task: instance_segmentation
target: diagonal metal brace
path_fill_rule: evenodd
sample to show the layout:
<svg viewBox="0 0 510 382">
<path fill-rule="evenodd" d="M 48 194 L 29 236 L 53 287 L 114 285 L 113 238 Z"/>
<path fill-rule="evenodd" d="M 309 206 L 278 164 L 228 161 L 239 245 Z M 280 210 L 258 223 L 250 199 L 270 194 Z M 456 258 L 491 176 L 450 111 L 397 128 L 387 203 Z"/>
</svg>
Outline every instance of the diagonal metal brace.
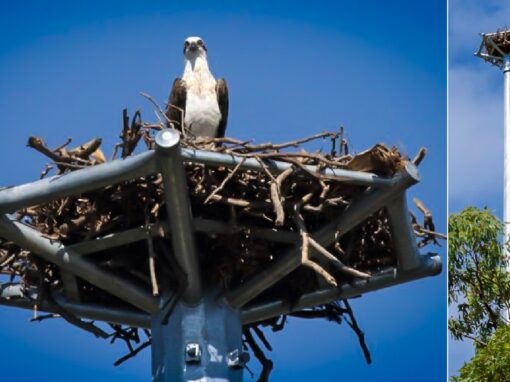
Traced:
<svg viewBox="0 0 510 382">
<path fill-rule="evenodd" d="M 323 246 L 329 246 L 335 239 L 336 233 L 344 234 L 359 224 L 369 216 L 387 204 L 402 191 L 419 181 L 419 176 L 416 168 L 412 163 L 408 162 L 403 170 L 395 176 L 394 184 L 391 188 L 371 189 L 367 191 L 349 205 L 337 219 L 312 234 L 315 240 Z M 229 305 L 235 308 L 240 308 L 265 290 L 273 285 L 301 265 L 301 249 L 297 246 L 272 263 L 270 268 L 264 270 L 234 290 L 226 292 L 223 297 Z"/>
<path fill-rule="evenodd" d="M 421 264 L 422 257 L 420 254 L 416 244 L 416 239 L 413 228 L 411 224 L 409 211 L 407 205 L 405 192 L 402 192 L 390 203 L 385 207 L 388 214 L 389 222 L 394 248 L 395 254 L 397 258 L 397 265 L 399 270 L 406 271 L 418 268 Z"/>
<path fill-rule="evenodd" d="M 70 272 L 115 296 L 147 312 L 151 313 L 157 311 L 158 306 L 158 302 L 149 292 L 130 282 L 117 277 L 84 258 L 68 250 L 62 243 L 45 238 L 36 230 L 24 224 L 10 218 L 6 215 L 0 217 L 0 237 L 10 240 L 33 253 L 58 266 L 65 270 Z"/>
<path fill-rule="evenodd" d="M 422 278 L 439 274 L 441 271 L 442 266 L 440 257 L 434 254 L 420 256 L 420 265 L 408 271 L 402 271 L 395 269 L 391 269 L 376 275 L 367 280 L 355 280 L 350 284 L 345 284 L 338 288 L 327 288 L 311 292 L 303 295 L 294 305 L 290 306 L 288 302 L 283 300 L 278 300 L 260 304 L 246 306 L 242 311 L 242 321 L 244 325 L 265 320 L 295 311 L 311 308 L 315 306 L 326 304 L 332 301 L 351 298 L 381 289 L 390 287 Z"/>
</svg>

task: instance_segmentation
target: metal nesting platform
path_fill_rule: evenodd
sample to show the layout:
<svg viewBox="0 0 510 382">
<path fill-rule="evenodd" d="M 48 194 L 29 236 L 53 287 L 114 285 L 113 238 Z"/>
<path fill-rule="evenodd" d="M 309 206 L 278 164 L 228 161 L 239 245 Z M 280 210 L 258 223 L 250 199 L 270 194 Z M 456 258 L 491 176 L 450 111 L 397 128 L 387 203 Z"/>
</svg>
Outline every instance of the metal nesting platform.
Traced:
<svg viewBox="0 0 510 382">
<path fill-rule="evenodd" d="M 506 28 L 493 33 L 481 33 L 481 42 L 478 51 L 474 54 L 485 61 L 505 71 L 509 70 L 510 60 L 510 29 Z"/>
<path fill-rule="evenodd" d="M 366 190 L 352 201 L 341 214 L 309 235 L 323 247 L 333 243 L 338 232 L 346 234 L 380 209 L 385 209 L 388 216 L 397 266 L 373 274 L 367 279 L 359 279 L 334 287 L 323 288 L 303 295 L 292 306 L 282 300 L 254 303 L 255 298 L 303 264 L 299 236 L 294 232 L 276 232 L 270 229 L 259 229 L 257 234 L 265 239 L 290 243 L 292 248 L 278 256 L 270 268 L 264 269 L 242 284 L 223 293 L 204 284 L 195 239 L 195 232 L 221 233 L 228 229 L 224 222 L 192 217 L 183 162 L 201 163 L 207 166 L 237 167 L 254 171 L 264 171 L 259 161 L 226 154 L 181 148 L 177 131 L 166 129 L 156 135 L 156 150 L 19 186 L 0 190 L 0 238 L 11 241 L 58 267 L 62 272 L 66 293 L 52 296 L 58 305 L 78 317 L 151 329 L 153 380 L 157 382 L 180 381 L 242 381 L 247 356 L 242 347 L 242 326 L 298 310 L 308 308 L 441 273 L 441 260 L 436 254 L 419 254 L 406 203 L 406 189 L 420 181 L 416 167 L 410 161 L 395 176 L 387 178 L 364 172 L 336 169 L 321 170 L 343 183 L 367 186 Z M 162 173 L 168 222 L 160 223 L 169 230 L 175 259 L 186 276 L 186 285 L 167 320 L 168 305 L 177 291 L 164 287 L 156 298 L 149 289 L 113 274 L 95 262 L 93 254 L 156 236 L 158 224 L 128 230 L 67 246 L 44 235 L 9 215 L 19 209 L 86 192 L 155 173 Z M 25 288 L 22 284 L 7 283 L 0 286 L 0 304 L 33 310 L 39 291 L 35 288 Z M 73 289 L 73 280 L 76 276 L 126 303 L 130 308 L 117 309 L 97 303 L 80 303 L 79 292 Z M 286 170 L 292 164 L 267 160 L 268 169 L 276 175 Z M 37 309 L 52 312 L 54 305 L 38 300 Z"/>
</svg>

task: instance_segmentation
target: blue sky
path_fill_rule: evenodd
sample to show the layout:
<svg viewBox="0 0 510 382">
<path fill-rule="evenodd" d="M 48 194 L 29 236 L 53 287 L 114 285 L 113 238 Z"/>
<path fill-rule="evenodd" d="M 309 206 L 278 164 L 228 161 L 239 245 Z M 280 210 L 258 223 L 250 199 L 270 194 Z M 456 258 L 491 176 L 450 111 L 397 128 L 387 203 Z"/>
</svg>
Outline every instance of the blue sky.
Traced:
<svg viewBox="0 0 510 382">
<path fill-rule="evenodd" d="M 510 14 L 510 4 L 503 0 L 450 0 L 449 7 L 449 137 L 448 141 L 449 185 L 449 212 L 458 212 L 469 205 L 481 207 L 486 206 L 502 218 L 503 188 L 503 76 L 501 71 L 473 55 L 480 45 L 480 32 L 491 32 L 508 25 Z M 449 374 L 454 375 L 461 366 L 473 356 L 474 352 L 470 341 L 460 342 L 449 340 Z"/>
<path fill-rule="evenodd" d="M 411 4 L 407 1 L 365 2 L 234 2 L 84 2 L 60 3 L 56 1 L 44 5 L 34 2 L 4 4 L 0 13 L 0 159 L 3 163 L 0 185 L 17 184 L 37 179 L 46 159 L 24 147 L 28 136 L 37 134 L 56 147 L 71 135 L 78 143 L 101 135 L 106 153 L 116 141 L 121 125 L 121 109 L 142 109 L 145 120 L 155 119 L 150 105 L 138 94 L 143 90 L 165 103 L 172 80 L 182 72 L 182 41 L 189 35 L 200 35 L 206 40 L 213 74 L 227 78 L 231 94 L 228 135 L 260 141 L 284 141 L 345 125 L 351 148 L 360 151 L 380 142 L 396 146 L 412 157 L 422 145 L 430 150 L 420 169 L 424 180 L 409 192 L 425 201 L 432 210 L 439 230 L 446 231 L 446 5 L 443 0 Z M 275 350 L 270 356 L 277 364 L 271 381 L 295 381 L 355 379 L 365 381 L 442 381 L 446 374 L 446 325 L 445 274 L 371 294 L 351 302 L 367 337 L 374 363 L 366 366 L 355 337 L 347 327 L 321 322 L 291 321 L 285 333 L 269 334 Z M 21 381 L 87 381 L 91 379 L 138 382 L 150 379 L 150 351 L 115 369 L 112 364 L 124 351 L 58 321 L 29 324 L 30 312 L 1 307 L 0 314 L 2 377 Z"/>
</svg>

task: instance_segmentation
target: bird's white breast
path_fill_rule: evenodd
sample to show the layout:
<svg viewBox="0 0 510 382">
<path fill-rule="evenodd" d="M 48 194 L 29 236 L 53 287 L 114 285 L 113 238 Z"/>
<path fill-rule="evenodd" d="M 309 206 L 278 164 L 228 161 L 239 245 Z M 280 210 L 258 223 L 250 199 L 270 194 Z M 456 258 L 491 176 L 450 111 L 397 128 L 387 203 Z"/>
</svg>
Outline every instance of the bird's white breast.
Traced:
<svg viewBox="0 0 510 382">
<path fill-rule="evenodd" d="M 218 104 L 216 90 L 216 81 L 210 73 L 196 72 L 191 75 L 184 77 L 187 89 L 186 103 L 185 124 L 192 134 L 198 136 L 213 137 L 217 137 L 218 126 L 221 119 L 221 113 Z"/>
</svg>

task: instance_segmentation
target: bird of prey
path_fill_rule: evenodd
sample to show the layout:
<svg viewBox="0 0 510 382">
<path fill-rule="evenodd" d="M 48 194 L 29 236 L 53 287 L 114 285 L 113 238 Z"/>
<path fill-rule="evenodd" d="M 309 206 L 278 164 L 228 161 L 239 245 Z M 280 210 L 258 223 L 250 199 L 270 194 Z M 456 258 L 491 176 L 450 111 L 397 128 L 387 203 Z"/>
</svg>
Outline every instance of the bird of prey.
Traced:
<svg viewBox="0 0 510 382">
<path fill-rule="evenodd" d="M 182 132 L 184 127 L 184 134 L 190 133 L 195 137 L 208 137 L 212 138 L 223 137 L 226 129 L 228 114 L 228 90 L 226 81 L 222 78 L 216 80 L 210 72 L 207 57 L 207 49 L 203 40 L 199 37 L 188 37 L 184 44 L 184 71 L 182 77 L 175 79 L 170 94 L 166 114 L 170 121 Z"/>
</svg>

